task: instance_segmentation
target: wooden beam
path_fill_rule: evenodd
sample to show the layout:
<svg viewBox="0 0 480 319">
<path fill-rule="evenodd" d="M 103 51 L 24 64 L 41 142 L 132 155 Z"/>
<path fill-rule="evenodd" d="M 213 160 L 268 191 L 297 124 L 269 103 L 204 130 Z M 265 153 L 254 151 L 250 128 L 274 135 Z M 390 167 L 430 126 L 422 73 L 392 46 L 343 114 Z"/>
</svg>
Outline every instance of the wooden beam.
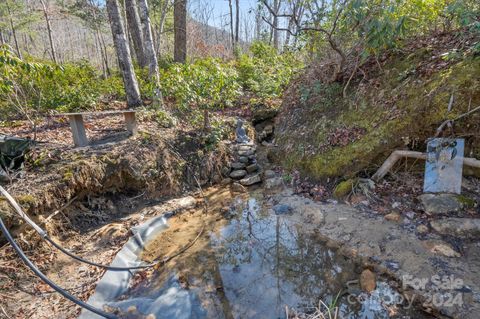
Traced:
<svg viewBox="0 0 480 319">
<path fill-rule="evenodd" d="M 382 179 L 392 168 L 396 163 L 399 160 L 404 157 L 420 159 L 426 160 L 428 154 L 414 151 L 402 150 L 395 150 L 387 159 L 372 177 L 373 181 L 378 181 Z M 467 158 L 463 157 L 463 165 L 480 168 L 480 160 L 473 158 Z"/>
<path fill-rule="evenodd" d="M 70 124 L 72 134 L 75 146 L 80 147 L 87 146 L 89 143 L 88 139 L 86 135 L 83 119 L 83 117 L 80 113 L 75 115 L 70 115 L 68 116 Z"/>
</svg>

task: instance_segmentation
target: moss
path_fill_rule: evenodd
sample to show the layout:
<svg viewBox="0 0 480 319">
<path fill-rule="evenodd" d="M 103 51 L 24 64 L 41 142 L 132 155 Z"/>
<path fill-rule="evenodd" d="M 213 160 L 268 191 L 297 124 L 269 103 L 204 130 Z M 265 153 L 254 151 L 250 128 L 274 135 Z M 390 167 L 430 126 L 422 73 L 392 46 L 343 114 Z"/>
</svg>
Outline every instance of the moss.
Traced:
<svg viewBox="0 0 480 319">
<path fill-rule="evenodd" d="M 337 185 L 334 190 L 333 195 L 334 197 L 338 199 L 342 199 L 348 196 L 352 191 L 355 185 L 356 181 L 356 179 L 349 179 L 347 180 L 342 182 Z"/>
<path fill-rule="evenodd" d="M 355 176 L 361 170 L 375 170 L 393 150 L 405 146 L 404 140 L 423 142 L 434 133 L 437 126 L 447 118 L 454 118 L 467 111 L 469 107 L 480 104 L 480 60 L 472 58 L 466 59 L 425 77 L 417 76 L 411 66 L 420 63 L 424 52 L 420 52 L 409 57 L 396 60 L 387 66 L 383 75 L 376 79 L 379 87 L 358 91 L 359 87 L 351 86 L 351 93 L 346 100 L 340 97 L 335 98 L 335 107 L 333 111 L 323 103 L 321 110 L 317 107 L 317 101 L 322 101 L 321 97 L 310 96 L 305 102 L 306 108 L 293 108 L 287 116 L 283 116 L 285 123 L 279 123 L 281 134 L 276 138 L 280 147 L 279 154 L 274 155 L 288 168 L 298 168 L 317 179 L 341 176 L 348 178 Z M 328 136 L 338 127 L 348 128 L 359 127 L 366 131 L 359 139 L 344 146 L 331 146 L 328 142 Z M 478 122 L 473 119 L 465 119 L 455 127 L 469 128 L 471 133 L 478 129 Z M 453 91 L 455 98 L 453 111 L 447 114 L 447 107 Z M 331 97 L 324 92 L 334 92 L 333 88 L 323 87 L 319 94 Z M 475 145 L 480 145 L 480 140 L 469 146 L 475 153 Z M 311 96 L 316 93 L 312 83 Z M 302 126 L 293 125 L 291 118 Z"/>
<path fill-rule="evenodd" d="M 475 200 L 468 197 L 464 195 L 457 195 L 457 201 L 465 208 L 472 208 L 476 206 L 476 202 Z"/>
</svg>

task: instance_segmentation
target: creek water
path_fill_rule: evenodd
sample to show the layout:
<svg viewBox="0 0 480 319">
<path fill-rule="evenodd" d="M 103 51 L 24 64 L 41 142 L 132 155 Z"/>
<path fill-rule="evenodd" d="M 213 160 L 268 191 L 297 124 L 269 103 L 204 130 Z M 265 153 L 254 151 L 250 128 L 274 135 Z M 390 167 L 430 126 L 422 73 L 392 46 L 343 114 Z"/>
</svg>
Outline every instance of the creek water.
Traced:
<svg viewBox="0 0 480 319">
<path fill-rule="evenodd" d="M 117 305 L 122 308 L 134 304 L 140 313 L 147 314 L 152 313 L 159 318 L 286 318 L 288 313 L 298 312 L 306 314 L 315 312 L 320 300 L 327 304 L 338 307 L 338 318 L 426 318 L 418 311 L 406 308 L 401 296 L 387 281 L 377 280 L 377 289 L 370 294 L 360 292 L 358 279 L 362 269 L 361 265 L 326 245 L 316 233 L 314 227 L 291 212 L 276 212 L 271 208 L 275 205 L 259 191 L 235 198 L 223 198 L 219 205 L 227 206 L 215 220 L 207 221 L 209 227 L 197 244 L 173 262 L 158 270 L 130 290 Z M 155 241 L 151 249 L 158 248 L 167 240 L 185 231 L 191 235 L 197 230 L 199 216 L 191 215 L 182 219 L 182 223 L 176 223 L 172 234 Z"/>
</svg>

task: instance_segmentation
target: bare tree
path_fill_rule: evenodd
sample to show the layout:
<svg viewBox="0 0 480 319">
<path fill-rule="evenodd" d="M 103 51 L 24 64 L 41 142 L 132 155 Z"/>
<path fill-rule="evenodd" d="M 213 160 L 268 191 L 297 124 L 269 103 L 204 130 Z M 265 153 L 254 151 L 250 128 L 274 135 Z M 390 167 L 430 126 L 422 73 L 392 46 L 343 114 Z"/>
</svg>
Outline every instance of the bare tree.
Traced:
<svg viewBox="0 0 480 319">
<path fill-rule="evenodd" d="M 160 78 L 157 58 L 154 46 L 149 13 L 148 5 L 147 0 L 138 0 L 139 7 L 140 11 L 140 18 L 142 25 L 143 36 L 143 40 L 145 52 L 145 58 L 146 58 L 149 70 L 149 76 L 150 80 L 155 82 L 155 102 L 161 106 L 162 102 L 162 98 L 160 88 Z"/>
<path fill-rule="evenodd" d="M 162 38 L 162 36 L 164 32 L 165 21 L 167 17 L 167 15 L 173 4 L 171 0 L 163 0 L 163 1 L 160 12 L 160 16 L 158 25 L 156 29 L 156 35 L 155 52 L 160 55 L 160 50 Z"/>
<path fill-rule="evenodd" d="M 235 45 L 234 26 L 234 20 L 233 11 L 232 0 L 228 0 L 229 8 L 230 27 L 230 33 L 232 46 L 234 49 Z"/>
<path fill-rule="evenodd" d="M 235 9 L 236 13 L 235 22 L 235 47 L 237 46 L 239 41 L 240 17 L 240 7 L 239 0 L 235 0 Z"/>
<path fill-rule="evenodd" d="M 42 7 L 43 12 L 46 23 L 47 30 L 50 46 L 52 60 L 56 63 L 57 63 L 57 57 L 55 45 L 53 39 L 52 29 L 50 19 L 47 3 L 46 4 L 45 0 L 40 0 Z"/>
<path fill-rule="evenodd" d="M 311 19 L 313 23 L 307 24 L 303 23 L 300 19 L 299 14 L 301 11 L 295 10 L 295 5 L 299 5 L 297 3 L 293 3 L 294 8 L 291 13 L 280 13 L 270 6 L 266 0 L 261 0 L 272 16 L 276 17 L 277 19 L 282 17 L 290 19 L 295 26 L 295 31 L 293 31 L 289 28 L 283 28 L 276 25 L 263 16 L 263 20 L 267 23 L 274 29 L 278 31 L 285 31 L 290 33 L 291 35 L 298 36 L 299 33 L 307 31 L 320 32 L 324 35 L 331 48 L 338 56 L 338 61 L 332 77 L 332 81 L 337 80 L 346 61 L 346 56 L 341 47 L 337 42 L 335 35 L 337 30 L 338 22 L 343 12 L 347 0 L 343 0 L 339 2 L 333 7 L 328 10 L 326 8 L 327 5 L 325 1 L 321 0 L 316 0 L 306 3 L 305 10 L 308 10 Z M 322 24 L 328 14 L 333 14 L 333 20 L 326 25 Z"/>
<path fill-rule="evenodd" d="M 126 36 L 119 5 L 117 0 L 106 0 L 106 5 L 110 23 L 113 38 L 119 64 L 125 88 L 127 99 L 127 107 L 136 107 L 142 105 L 142 102 L 138 84 L 133 66 L 128 43 Z"/>
<path fill-rule="evenodd" d="M 187 0 L 174 0 L 174 61 L 176 62 L 185 63 L 187 55 Z"/>
<path fill-rule="evenodd" d="M 137 10 L 137 5 L 136 0 L 125 0 L 126 17 L 128 29 L 129 34 L 132 41 L 136 59 L 139 66 L 143 68 L 147 65 L 144 49 L 143 36 L 142 31 L 140 27 L 140 19 L 139 14 Z"/>
<path fill-rule="evenodd" d="M 13 14 L 10 7 L 9 2 L 9 0 L 8 0 L 5 2 L 9 17 L 9 20 L 13 37 L 14 39 L 15 47 L 17 55 L 20 59 L 22 59 L 22 55 L 20 50 L 19 47 L 16 31 L 16 29 L 13 20 Z"/>
</svg>

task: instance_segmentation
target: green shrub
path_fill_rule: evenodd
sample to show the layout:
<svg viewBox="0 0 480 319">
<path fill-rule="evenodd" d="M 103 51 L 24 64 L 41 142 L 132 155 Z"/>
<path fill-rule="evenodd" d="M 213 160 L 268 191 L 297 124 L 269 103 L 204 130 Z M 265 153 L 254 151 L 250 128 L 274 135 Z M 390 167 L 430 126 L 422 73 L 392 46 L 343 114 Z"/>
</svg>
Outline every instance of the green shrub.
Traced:
<svg viewBox="0 0 480 319">
<path fill-rule="evenodd" d="M 198 60 L 191 64 L 182 64 L 174 63 L 161 71 L 161 85 L 163 96 L 167 98 L 174 99 L 178 107 L 185 109 L 189 107 L 210 108 L 220 108 L 232 106 L 241 93 L 241 88 L 238 81 L 238 74 L 234 67 L 231 63 L 222 63 L 219 59 L 208 58 L 206 59 Z"/>
<path fill-rule="evenodd" d="M 277 54 L 274 48 L 262 42 L 254 42 L 250 49 L 250 54 L 243 54 L 238 58 L 237 66 L 240 82 L 244 89 L 261 98 L 272 98 L 279 97 L 285 87 L 289 82 L 296 71 L 300 69 L 302 65 L 294 55 L 290 52 L 286 52 L 282 54 Z"/>
</svg>

